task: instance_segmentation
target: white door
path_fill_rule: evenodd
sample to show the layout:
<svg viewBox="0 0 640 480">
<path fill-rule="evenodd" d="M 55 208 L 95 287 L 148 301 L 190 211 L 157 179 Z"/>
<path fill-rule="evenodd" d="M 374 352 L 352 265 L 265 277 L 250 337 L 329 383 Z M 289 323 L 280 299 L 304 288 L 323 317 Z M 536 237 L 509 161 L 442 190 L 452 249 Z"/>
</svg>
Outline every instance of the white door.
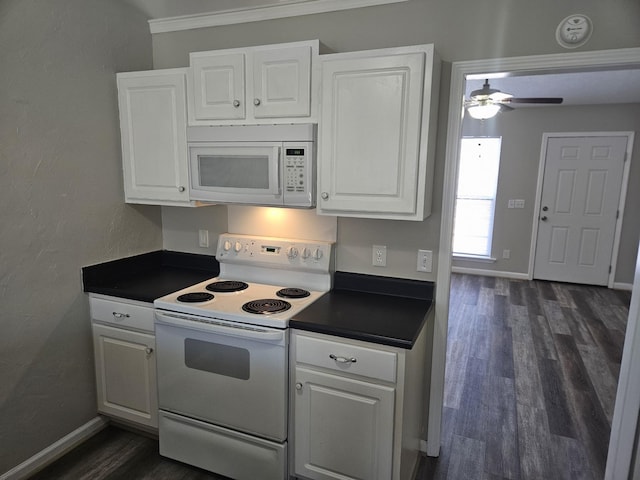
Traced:
<svg viewBox="0 0 640 480">
<path fill-rule="evenodd" d="M 306 45 L 301 47 L 291 47 L 279 49 L 259 50 L 253 53 L 253 100 L 252 98 L 254 118 L 297 117 L 310 116 L 311 72 L 311 47 Z"/>
<path fill-rule="evenodd" d="M 534 267 L 534 278 L 538 279 L 607 286 L 610 269 L 623 176 L 628 137 L 623 136 L 583 136 L 549 137 L 547 144 Z"/>
</svg>

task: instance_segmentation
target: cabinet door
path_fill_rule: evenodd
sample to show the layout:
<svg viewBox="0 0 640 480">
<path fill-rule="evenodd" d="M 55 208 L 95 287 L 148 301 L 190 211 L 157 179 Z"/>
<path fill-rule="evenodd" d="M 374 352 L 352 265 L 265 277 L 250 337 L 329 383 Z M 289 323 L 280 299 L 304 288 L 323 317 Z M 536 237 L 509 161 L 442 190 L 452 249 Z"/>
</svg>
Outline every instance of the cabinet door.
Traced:
<svg viewBox="0 0 640 480">
<path fill-rule="evenodd" d="M 244 119 L 246 114 L 245 99 L 245 55 L 241 53 L 230 54 L 210 55 L 203 56 L 191 55 L 191 61 L 193 80 L 193 103 L 195 120 Z"/>
<path fill-rule="evenodd" d="M 155 337 L 151 335 L 119 329 L 93 323 L 93 330 L 98 406 L 98 411 L 110 415 L 141 424 L 154 427 L 158 427 L 158 412 L 155 358 Z"/>
<path fill-rule="evenodd" d="M 322 97 L 319 139 L 319 194 L 318 205 L 322 212 L 331 214 L 350 213 L 355 216 L 363 212 L 367 217 L 381 214 L 382 218 L 416 214 L 418 198 L 421 130 L 425 60 L 425 52 L 360 57 L 332 55 L 332 59 L 322 61 Z"/>
<path fill-rule="evenodd" d="M 186 136 L 186 69 L 170 69 L 172 70 L 117 74 L 123 159 L 124 185 L 126 201 L 132 203 L 173 204 L 188 203 L 188 170 Z"/>
<path fill-rule="evenodd" d="M 306 46 L 277 49 L 259 50 L 252 53 L 253 102 L 253 114 L 255 118 L 298 117 L 310 116 L 311 70 L 311 46 Z"/>
<path fill-rule="evenodd" d="M 310 370 L 297 366 L 296 371 L 294 426 L 295 438 L 295 474 L 314 480 L 347 479 L 389 480 L 392 475 L 393 418 L 394 410 L 394 388 L 361 381 L 354 379 Z"/>
</svg>

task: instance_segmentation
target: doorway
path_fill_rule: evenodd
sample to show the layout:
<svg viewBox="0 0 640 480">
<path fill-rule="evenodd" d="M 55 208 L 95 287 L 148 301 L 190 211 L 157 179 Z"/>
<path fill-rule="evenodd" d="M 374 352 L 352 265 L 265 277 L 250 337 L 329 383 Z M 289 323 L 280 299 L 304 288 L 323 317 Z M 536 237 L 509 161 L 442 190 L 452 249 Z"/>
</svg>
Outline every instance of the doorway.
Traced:
<svg viewBox="0 0 640 480">
<path fill-rule="evenodd" d="M 543 138 L 538 186 L 537 212 L 534 222 L 530 268 L 535 279 L 605 286 L 613 284 L 618 245 L 630 162 L 624 161 L 629 157 L 633 138 L 633 132 L 618 133 L 545 134 Z"/>
<path fill-rule="evenodd" d="M 459 140 L 462 135 L 463 96 L 467 76 L 493 72 L 525 72 L 541 74 L 555 71 L 599 69 L 604 70 L 625 67 L 637 67 L 640 63 L 640 48 L 628 49 L 506 58 L 452 63 L 451 86 L 447 135 L 446 160 L 445 164 L 440 238 L 439 263 L 435 307 L 436 319 L 434 327 L 433 356 L 431 378 L 429 421 L 427 439 L 427 454 L 433 456 L 439 455 L 444 389 L 444 377 L 447 343 L 447 332 L 449 308 L 449 288 L 451 279 L 452 253 L 451 247 L 459 150 Z"/>
</svg>

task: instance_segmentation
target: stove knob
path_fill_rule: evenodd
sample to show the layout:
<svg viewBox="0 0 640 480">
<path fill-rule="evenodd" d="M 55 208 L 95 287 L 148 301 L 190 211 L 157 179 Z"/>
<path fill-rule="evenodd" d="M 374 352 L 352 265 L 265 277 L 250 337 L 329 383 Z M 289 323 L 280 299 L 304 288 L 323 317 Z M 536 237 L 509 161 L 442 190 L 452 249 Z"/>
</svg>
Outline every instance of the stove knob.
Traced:
<svg viewBox="0 0 640 480">
<path fill-rule="evenodd" d="M 308 247 L 304 247 L 301 255 L 303 259 L 306 259 L 310 257 L 311 255 L 311 251 Z"/>
<path fill-rule="evenodd" d="M 240 242 L 236 241 L 234 247 L 234 251 L 236 252 L 240 252 L 242 249 L 242 244 Z"/>
<path fill-rule="evenodd" d="M 223 245 L 223 249 L 226 251 L 229 251 L 231 249 L 232 245 L 230 241 L 228 240 L 226 240 Z"/>
<path fill-rule="evenodd" d="M 298 253 L 298 249 L 295 247 L 291 246 L 286 249 L 286 253 L 288 258 L 293 259 L 297 257 L 299 252 Z"/>
<path fill-rule="evenodd" d="M 321 249 L 319 248 L 317 248 L 314 250 L 313 257 L 315 260 L 319 260 L 323 257 L 323 253 Z"/>
</svg>

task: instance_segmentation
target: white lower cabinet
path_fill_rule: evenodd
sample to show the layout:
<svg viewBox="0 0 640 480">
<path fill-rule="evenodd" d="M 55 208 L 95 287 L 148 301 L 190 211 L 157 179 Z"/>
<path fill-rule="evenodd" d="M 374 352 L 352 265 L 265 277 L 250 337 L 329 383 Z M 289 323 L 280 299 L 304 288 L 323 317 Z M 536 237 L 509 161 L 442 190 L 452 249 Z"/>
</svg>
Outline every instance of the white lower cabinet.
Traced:
<svg viewBox="0 0 640 480">
<path fill-rule="evenodd" d="M 143 332 L 131 330 L 131 325 L 146 329 L 153 318 L 153 308 L 98 298 L 90 298 L 96 375 L 98 411 L 114 418 L 148 427 L 158 428 L 158 411 L 155 354 L 155 337 L 152 331 Z M 99 321 L 109 321 L 110 325 L 101 323 Z M 110 315 L 105 316 L 108 310 Z"/>
<path fill-rule="evenodd" d="M 392 462 L 392 438 L 395 389 L 338 375 L 317 372 L 301 367 L 296 367 L 295 437 L 296 441 L 295 472 L 311 479 L 362 479 L 381 480 L 391 478 Z"/>
<path fill-rule="evenodd" d="M 412 350 L 390 347 L 320 334 L 292 330 L 291 358 L 295 359 L 291 368 L 291 394 L 290 467 L 294 478 L 314 480 L 356 479 L 379 480 L 407 480 L 412 478 L 418 459 L 421 436 L 424 432 L 423 418 L 426 407 L 424 401 L 425 338 L 424 329 Z"/>
</svg>

